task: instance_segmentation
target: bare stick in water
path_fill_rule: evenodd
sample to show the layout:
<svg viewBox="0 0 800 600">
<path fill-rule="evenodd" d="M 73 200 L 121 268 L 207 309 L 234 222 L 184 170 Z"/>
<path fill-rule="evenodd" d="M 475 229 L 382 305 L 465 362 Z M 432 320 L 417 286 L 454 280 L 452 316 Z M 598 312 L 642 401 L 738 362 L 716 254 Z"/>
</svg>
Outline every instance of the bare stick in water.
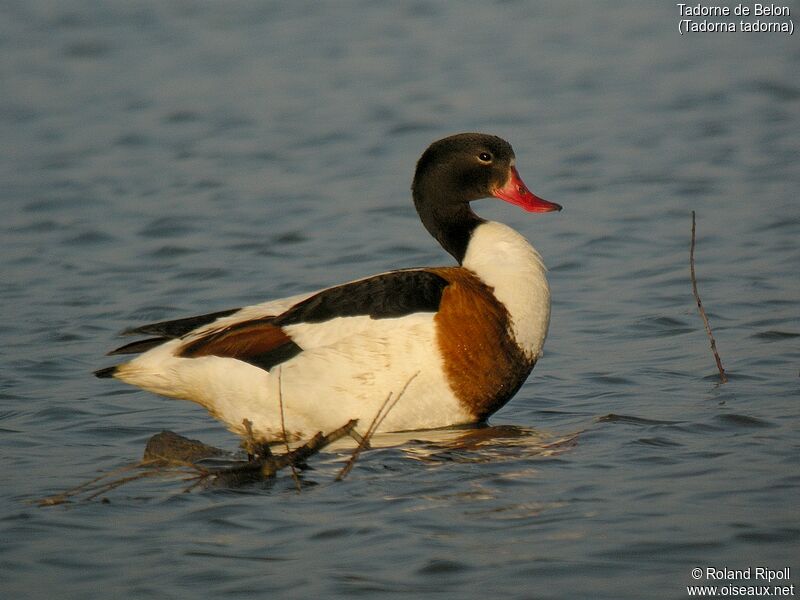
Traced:
<svg viewBox="0 0 800 600">
<path fill-rule="evenodd" d="M 707 317 L 698 292 L 695 271 L 695 266 L 694 255 L 696 234 L 695 211 L 692 211 L 691 248 L 690 249 L 690 269 L 693 294 L 695 299 L 701 316 L 703 320 L 705 329 L 710 340 L 710 344 L 716 363 L 720 375 L 721 383 L 726 383 L 728 380 L 716 347 L 716 343 Z"/>
</svg>

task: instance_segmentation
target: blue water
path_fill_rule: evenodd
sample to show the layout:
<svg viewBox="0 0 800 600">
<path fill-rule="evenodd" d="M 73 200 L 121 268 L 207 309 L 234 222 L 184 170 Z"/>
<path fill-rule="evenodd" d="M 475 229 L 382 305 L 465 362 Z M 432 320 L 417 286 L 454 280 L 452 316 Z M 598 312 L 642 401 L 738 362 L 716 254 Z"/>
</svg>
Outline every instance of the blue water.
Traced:
<svg viewBox="0 0 800 600">
<path fill-rule="evenodd" d="M 0 477 L 0 591 L 5 598 L 357 597 L 686 598 L 692 568 L 791 568 L 792 584 L 800 583 L 798 428 L 800 424 L 800 204 L 800 48 L 795 34 L 737 33 L 679 35 L 675 3 L 603 2 L 322 3 L 11 1 L 0 6 L 0 307 Z M 113 490 L 99 500 L 42 508 L 32 502 L 139 459 L 148 437 L 166 428 L 233 451 L 239 443 L 200 408 L 90 377 L 125 326 L 245 305 L 400 267 L 448 263 L 449 258 L 421 228 L 409 201 L 414 161 L 431 140 L 466 129 L 497 133 L 514 144 L 521 174 L 535 193 L 564 205 L 563 213 L 534 216 L 490 200 L 475 205 L 481 215 L 511 224 L 534 242 L 552 271 L 553 317 L 544 356 L 519 394 L 491 420 L 492 429 L 391 438 L 362 456 L 345 482 L 332 481 L 349 454 L 335 449 L 313 458 L 299 495 L 288 473 L 264 485 L 183 492 L 181 479 L 150 479 Z M 690 288 L 688 258 L 692 209 L 697 212 L 697 281 L 731 382 L 721 386 Z"/>
</svg>

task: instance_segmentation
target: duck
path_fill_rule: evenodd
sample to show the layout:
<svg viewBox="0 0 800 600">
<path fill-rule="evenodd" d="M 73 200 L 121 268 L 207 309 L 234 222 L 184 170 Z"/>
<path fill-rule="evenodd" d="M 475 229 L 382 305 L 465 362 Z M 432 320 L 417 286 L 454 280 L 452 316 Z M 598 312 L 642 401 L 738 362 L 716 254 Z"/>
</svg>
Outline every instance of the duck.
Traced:
<svg viewBox="0 0 800 600">
<path fill-rule="evenodd" d="M 481 133 L 459 133 L 433 142 L 418 159 L 411 189 L 413 204 L 424 227 L 457 264 L 392 270 L 308 293 L 240 308 L 128 328 L 123 335 L 149 336 L 113 350 L 108 355 L 138 355 L 130 360 L 95 371 L 98 378 L 113 378 L 161 396 L 192 401 L 204 407 L 234 434 L 264 442 L 290 441 L 333 430 L 357 419 L 356 431 L 378 433 L 443 428 L 484 422 L 516 394 L 541 356 L 550 321 L 550 292 L 543 260 L 526 238 L 507 225 L 481 218 L 471 209 L 471 202 L 492 196 L 533 213 L 560 211 L 563 207 L 532 194 L 520 176 L 511 144 L 498 136 Z"/>
</svg>

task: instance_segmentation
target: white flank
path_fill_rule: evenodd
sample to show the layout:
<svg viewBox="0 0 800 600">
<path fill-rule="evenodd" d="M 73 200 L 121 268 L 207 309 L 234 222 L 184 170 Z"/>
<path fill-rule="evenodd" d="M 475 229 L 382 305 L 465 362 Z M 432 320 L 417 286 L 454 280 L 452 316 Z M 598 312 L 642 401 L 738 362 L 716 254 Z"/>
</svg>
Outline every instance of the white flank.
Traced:
<svg viewBox="0 0 800 600">
<path fill-rule="evenodd" d="M 432 313 L 419 313 L 399 318 L 374 320 L 368 317 L 339 318 L 324 323 L 289 326 L 285 329 L 305 351 L 269 372 L 238 360 L 211 356 L 192 358 L 175 357 L 174 353 L 186 341 L 172 340 L 117 368 L 116 378 L 162 395 L 194 401 L 204 406 L 233 432 L 244 434 L 243 419 L 251 420 L 255 434 L 268 440 L 281 437 L 279 389 L 284 407 L 286 431 L 293 438 L 307 437 L 319 431 L 328 432 L 343 425 L 351 418 L 359 419 L 358 431 L 365 432 L 391 392 L 396 397 L 409 380 L 413 379 L 403 395 L 390 411 L 378 431 L 396 431 L 433 428 L 470 422 L 471 418 L 454 396 L 446 380 L 441 359 L 438 355 Z"/>
</svg>

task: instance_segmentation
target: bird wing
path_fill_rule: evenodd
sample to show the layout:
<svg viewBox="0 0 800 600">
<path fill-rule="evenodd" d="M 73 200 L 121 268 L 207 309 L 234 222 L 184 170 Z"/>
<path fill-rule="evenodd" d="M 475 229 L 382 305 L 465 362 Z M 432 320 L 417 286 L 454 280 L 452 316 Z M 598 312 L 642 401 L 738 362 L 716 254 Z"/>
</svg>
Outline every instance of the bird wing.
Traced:
<svg viewBox="0 0 800 600">
<path fill-rule="evenodd" d="M 146 325 L 127 330 L 124 334 L 141 334 L 158 336 L 124 345 L 109 354 L 126 354 L 144 352 L 177 337 L 186 341 L 175 349 L 175 356 L 190 358 L 209 356 L 235 358 L 267 370 L 299 354 L 305 349 L 323 346 L 368 328 L 370 320 L 400 318 L 418 313 L 434 313 L 438 310 L 443 292 L 449 281 L 431 269 L 407 269 L 388 272 L 325 289 L 315 293 L 238 309 L 217 312 L 204 315 Z"/>
</svg>

